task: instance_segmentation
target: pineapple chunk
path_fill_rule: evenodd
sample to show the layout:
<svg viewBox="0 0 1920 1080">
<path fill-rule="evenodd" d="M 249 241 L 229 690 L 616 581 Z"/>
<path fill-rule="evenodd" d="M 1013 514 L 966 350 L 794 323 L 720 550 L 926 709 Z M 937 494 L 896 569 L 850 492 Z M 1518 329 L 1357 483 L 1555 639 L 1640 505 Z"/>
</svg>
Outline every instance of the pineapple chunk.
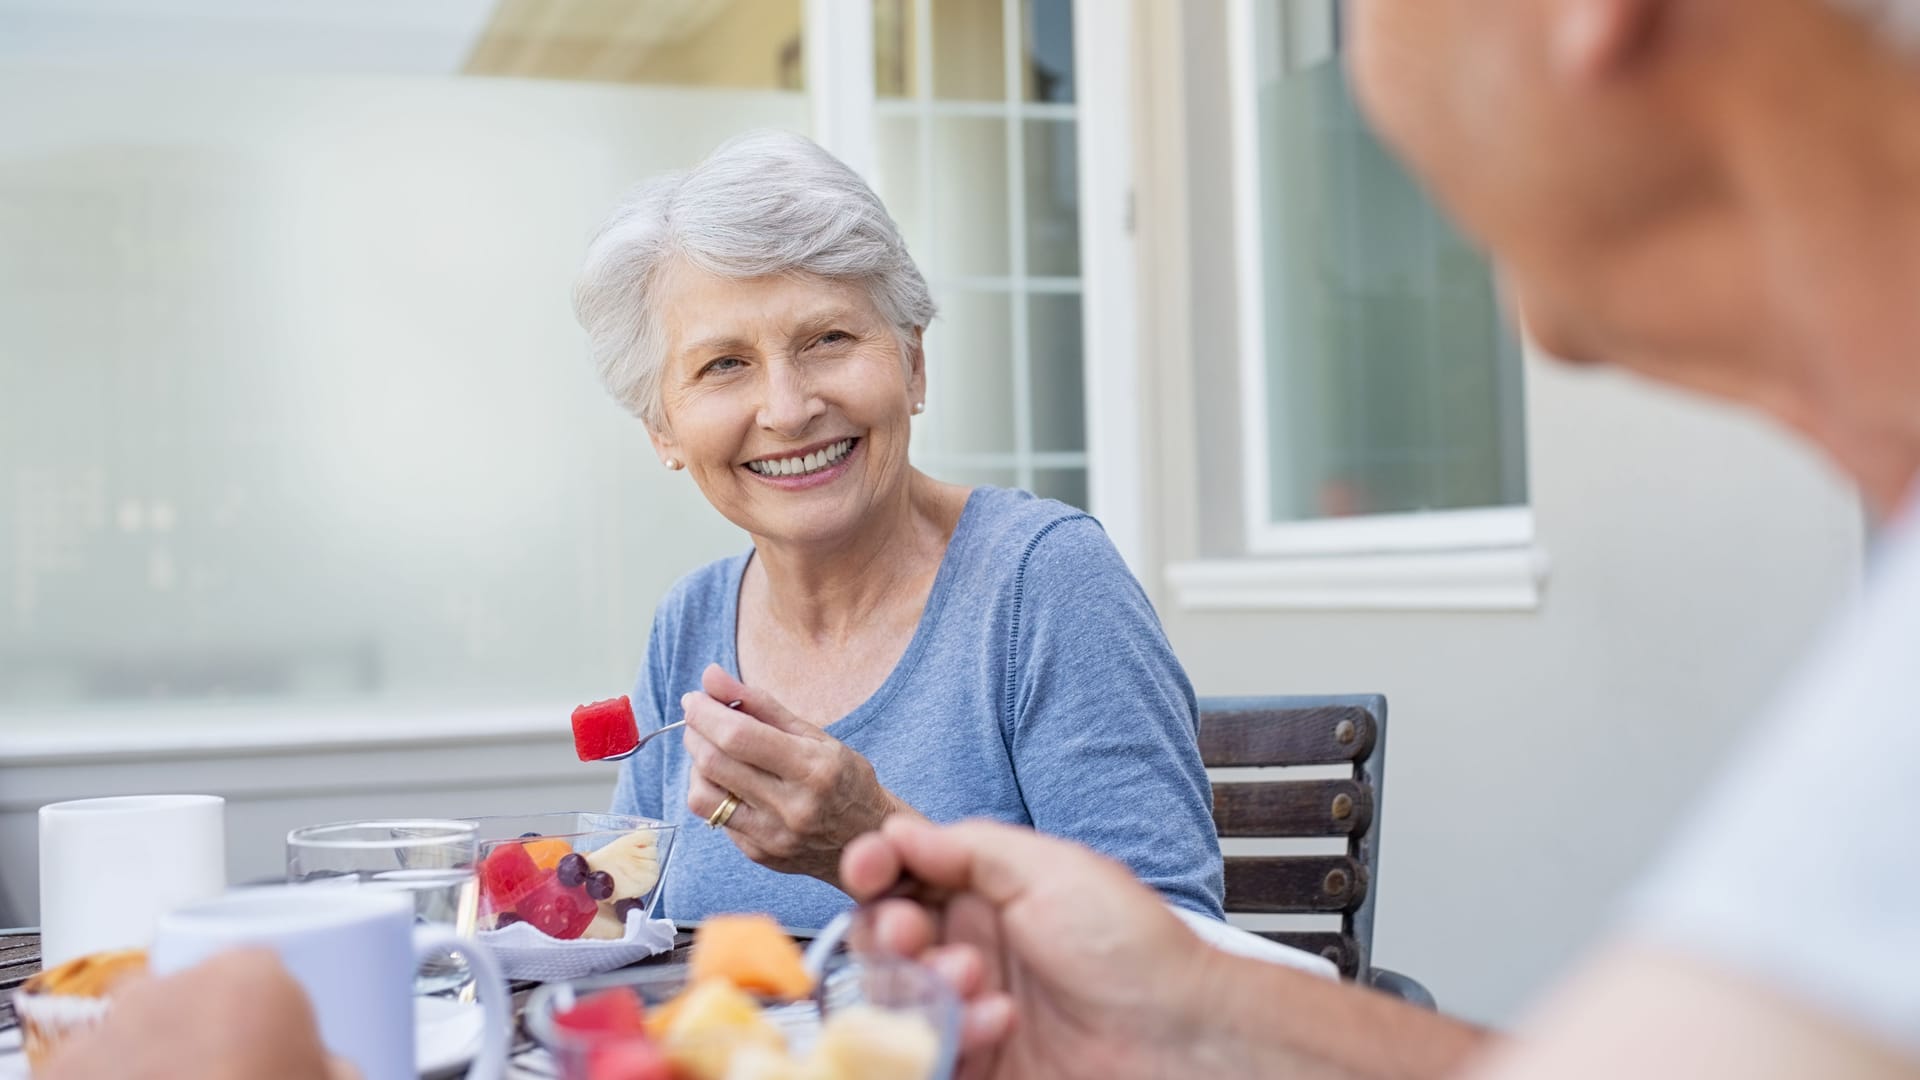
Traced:
<svg viewBox="0 0 1920 1080">
<path fill-rule="evenodd" d="M 834 1012 L 825 1023 L 808 1064 L 812 1071 L 809 1075 L 832 1076 L 844 1080 L 923 1080 L 931 1074 L 939 1051 L 939 1036 L 932 1026 L 920 1016 L 858 1004 Z"/>
<path fill-rule="evenodd" d="M 726 1080 L 734 1057 L 748 1047 L 761 1047 L 785 1057 L 786 1046 L 783 1034 L 762 1014 L 758 1003 L 747 994 L 720 979 L 697 983 L 677 999 L 659 1037 L 669 1062 L 695 1080 Z"/>
</svg>

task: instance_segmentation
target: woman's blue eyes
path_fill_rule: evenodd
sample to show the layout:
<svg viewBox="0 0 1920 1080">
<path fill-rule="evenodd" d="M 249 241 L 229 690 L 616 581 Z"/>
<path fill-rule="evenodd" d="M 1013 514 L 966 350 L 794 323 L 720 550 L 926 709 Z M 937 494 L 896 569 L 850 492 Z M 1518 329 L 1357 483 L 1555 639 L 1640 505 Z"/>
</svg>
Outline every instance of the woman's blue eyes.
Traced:
<svg viewBox="0 0 1920 1080">
<path fill-rule="evenodd" d="M 737 357 L 722 357 L 708 363 L 701 368 L 701 375 L 724 373 L 745 366 L 745 361 Z M 813 340 L 813 346 L 844 344 L 855 340 L 852 334 L 842 331 L 830 331 Z"/>
</svg>

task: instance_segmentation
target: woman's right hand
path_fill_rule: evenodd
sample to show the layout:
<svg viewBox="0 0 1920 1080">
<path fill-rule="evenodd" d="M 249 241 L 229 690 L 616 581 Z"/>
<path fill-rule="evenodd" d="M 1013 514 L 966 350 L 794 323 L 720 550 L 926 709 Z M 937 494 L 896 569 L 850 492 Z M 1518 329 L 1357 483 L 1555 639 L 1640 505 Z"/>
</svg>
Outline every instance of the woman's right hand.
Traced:
<svg viewBox="0 0 1920 1080">
<path fill-rule="evenodd" d="M 963 1076 L 1006 1078 L 1198 1075 L 1184 1064 L 1195 1044 L 1204 972 L 1214 951 L 1203 946 L 1154 893 L 1120 866 L 1083 848 L 1012 826 L 974 822 L 941 828 L 918 819 L 895 817 L 846 848 L 841 879 L 857 900 L 874 898 L 908 875 L 946 898 L 936 910 L 903 899 L 882 902 L 866 930 L 886 950 L 920 958 L 945 976 L 968 1000 L 963 1026 Z"/>
</svg>

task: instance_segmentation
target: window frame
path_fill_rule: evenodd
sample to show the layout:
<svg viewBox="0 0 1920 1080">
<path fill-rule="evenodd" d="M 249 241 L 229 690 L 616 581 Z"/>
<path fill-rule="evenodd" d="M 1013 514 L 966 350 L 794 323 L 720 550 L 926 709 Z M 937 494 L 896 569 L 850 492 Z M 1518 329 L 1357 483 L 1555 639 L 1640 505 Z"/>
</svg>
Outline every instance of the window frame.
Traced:
<svg viewBox="0 0 1920 1080">
<path fill-rule="evenodd" d="M 1014 303 L 1012 350 L 1016 447 L 1007 453 L 928 456 L 921 464 L 1010 468 L 1022 486 L 1030 486 L 1037 468 L 1085 469 L 1089 506 L 1128 565 L 1145 580 L 1147 510 L 1139 481 L 1148 465 L 1143 448 L 1142 381 L 1137 343 L 1136 256 L 1132 222 L 1133 121 L 1132 10 L 1108 0 L 1073 0 L 1076 97 L 1067 105 L 1019 101 L 1021 0 L 1001 0 L 1007 100 L 988 103 L 933 100 L 926 38 L 917 30 L 918 82 L 905 99 L 879 100 L 873 72 L 873 0 L 805 0 L 808 89 L 816 140 L 876 183 L 878 118 L 973 115 L 1008 119 L 1010 274 L 1000 278 L 929 274 L 935 285 L 1009 295 L 1073 292 L 1081 299 L 1084 450 L 1043 452 L 1031 446 L 1031 348 L 1026 304 Z M 1024 261 L 1024 121 L 1051 118 L 1075 122 L 1080 248 L 1079 274 L 1069 278 L 1030 275 Z M 931 24 L 931 0 L 915 0 L 917 29 Z M 923 131 L 922 173 L 930 173 L 931 145 Z"/>
<path fill-rule="evenodd" d="M 1255 4 L 1285 0 L 1229 0 L 1229 73 L 1231 168 L 1236 232 L 1242 241 L 1235 249 L 1237 332 L 1241 389 L 1242 506 L 1245 550 L 1252 555 L 1290 557 L 1525 549 L 1536 540 L 1530 490 L 1528 503 L 1508 506 L 1390 513 L 1282 522 L 1274 520 L 1271 494 L 1268 363 L 1269 359 L 1264 257 L 1258 89 L 1262 75 L 1279 63 L 1269 25 Z"/>
</svg>

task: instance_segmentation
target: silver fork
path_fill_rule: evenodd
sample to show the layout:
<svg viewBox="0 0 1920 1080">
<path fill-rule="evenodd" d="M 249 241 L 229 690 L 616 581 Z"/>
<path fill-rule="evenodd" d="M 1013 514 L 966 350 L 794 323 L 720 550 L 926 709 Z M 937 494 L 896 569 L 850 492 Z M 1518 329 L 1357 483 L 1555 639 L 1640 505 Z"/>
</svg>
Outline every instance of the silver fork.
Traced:
<svg viewBox="0 0 1920 1080">
<path fill-rule="evenodd" d="M 633 748 L 627 752 L 601 759 L 605 761 L 619 761 L 631 756 L 657 737 L 671 731 L 682 728 L 687 724 L 684 719 L 655 730 L 641 737 Z M 737 709 L 743 703 L 737 699 L 726 706 L 731 709 Z"/>
</svg>

